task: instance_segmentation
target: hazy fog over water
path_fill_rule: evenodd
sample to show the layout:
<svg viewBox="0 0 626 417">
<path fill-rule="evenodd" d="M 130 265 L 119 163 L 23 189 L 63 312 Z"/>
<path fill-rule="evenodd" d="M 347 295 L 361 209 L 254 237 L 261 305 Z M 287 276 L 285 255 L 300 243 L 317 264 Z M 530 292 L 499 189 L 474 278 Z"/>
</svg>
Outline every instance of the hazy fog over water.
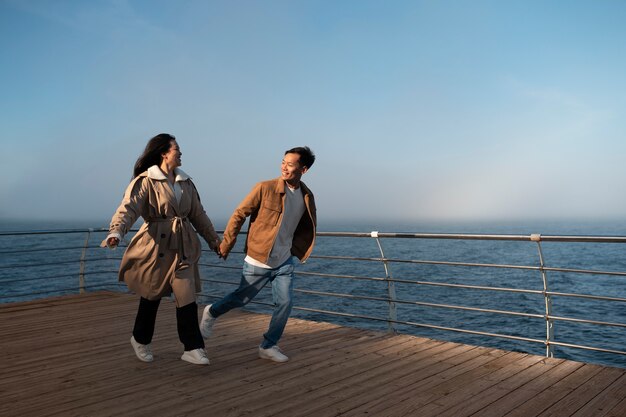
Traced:
<svg viewBox="0 0 626 417">
<path fill-rule="evenodd" d="M 317 197 L 320 222 L 379 222 L 411 224 L 435 221 L 507 221 L 511 219 L 565 219 L 585 221 L 626 218 L 626 193 L 622 192 L 626 171 L 626 102 L 626 3 L 579 1 L 393 1 L 273 1 L 203 2 L 127 1 L 60 2 L 0 0 L 0 117 L 4 174 L 0 186 L 0 219 L 46 219 L 96 222 L 109 220 L 130 180 L 132 166 L 150 137 L 163 131 L 176 135 L 183 153 L 183 169 L 194 178 L 209 216 L 220 225 L 257 181 L 278 176 L 283 151 L 294 146 L 310 145 L 319 158 L 304 178 Z"/>
</svg>

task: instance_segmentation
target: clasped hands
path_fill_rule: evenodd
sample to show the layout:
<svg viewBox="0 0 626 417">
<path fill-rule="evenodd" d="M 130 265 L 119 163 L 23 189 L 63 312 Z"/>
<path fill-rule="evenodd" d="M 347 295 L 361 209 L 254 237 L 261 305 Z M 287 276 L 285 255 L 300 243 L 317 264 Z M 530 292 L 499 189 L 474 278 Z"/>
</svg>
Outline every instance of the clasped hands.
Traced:
<svg viewBox="0 0 626 417">
<path fill-rule="evenodd" d="M 228 256 L 228 252 L 227 251 L 222 249 L 221 246 L 222 246 L 222 242 L 219 240 L 217 240 L 215 246 L 214 250 L 218 257 L 224 260 L 226 260 Z"/>
</svg>

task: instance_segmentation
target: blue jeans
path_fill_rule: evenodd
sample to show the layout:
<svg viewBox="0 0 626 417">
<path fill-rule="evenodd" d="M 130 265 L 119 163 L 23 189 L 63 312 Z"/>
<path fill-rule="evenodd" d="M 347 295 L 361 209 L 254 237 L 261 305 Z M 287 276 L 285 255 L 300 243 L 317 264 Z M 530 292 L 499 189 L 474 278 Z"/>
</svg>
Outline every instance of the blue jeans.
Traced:
<svg viewBox="0 0 626 417">
<path fill-rule="evenodd" d="M 293 291 L 294 263 L 291 256 L 286 262 L 274 269 L 270 269 L 254 266 L 244 261 L 241 280 L 238 288 L 211 306 L 210 312 L 212 316 L 218 317 L 234 308 L 242 307 L 252 300 L 268 282 L 272 282 L 272 289 L 274 309 L 268 330 L 265 334 L 261 347 L 267 349 L 277 344 L 282 335 L 292 309 L 293 303 L 292 297 Z"/>
</svg>

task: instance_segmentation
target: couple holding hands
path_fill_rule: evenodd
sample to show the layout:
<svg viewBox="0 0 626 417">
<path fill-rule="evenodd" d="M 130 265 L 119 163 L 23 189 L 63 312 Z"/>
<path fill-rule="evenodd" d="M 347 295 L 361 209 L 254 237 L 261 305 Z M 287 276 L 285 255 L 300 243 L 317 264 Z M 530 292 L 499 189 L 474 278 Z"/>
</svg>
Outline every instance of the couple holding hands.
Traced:
<svg viewBox="0 0 626 417">
<path fill-rule="evenodd" d="M 145 362 L 153 361 L 151 345 L 159 303 L 163 296 L 175 295 L 178 336 L 185 348 L 181 360 L 200 365 L 209 365 L 204 342 L 210 335 L 215 320 L 232 309 L 243 306 L 252 300 L 269 281 L 272 286 L 274 309 L 269 326 L 258 349 L 259 357 L 283 363 L 289 359 L 278 346 L 292 308 L 294 265 L 293 255 L 303 263 L 312 252 L 316 231 L 316 210 L 313 193 L 300 179 L 315 162 L 315 154 L 307 147 L 297 147 L 285 151 L 281 165 L 281 177 L 257 183 L 234 211 L 228 222 L 221 241 L 204 209 L 198 193 L 190 177 L 180 169 L 182 153 L 174 135 L 160 134 L 151 139 L 134 166 L 133 177 L 111 222 L 109 234 L 101 245 L 115 248 L 140 216 L 145 221 L 128 245 L 120 265 L 119 280 L 125 282 L 130 290 L 141 297 L 130 342 L 138 359 Z M 237 236 L 249 216 L 250 220 L 244 251 L 245 256 L 239 287 L 218 301 L 205 307 L 199 324 L 196 297 L 201 285 L 198 264 L 201 253 L 200 234 L 219 257 L 226 259 L 235 244 Z"/>
</svg>

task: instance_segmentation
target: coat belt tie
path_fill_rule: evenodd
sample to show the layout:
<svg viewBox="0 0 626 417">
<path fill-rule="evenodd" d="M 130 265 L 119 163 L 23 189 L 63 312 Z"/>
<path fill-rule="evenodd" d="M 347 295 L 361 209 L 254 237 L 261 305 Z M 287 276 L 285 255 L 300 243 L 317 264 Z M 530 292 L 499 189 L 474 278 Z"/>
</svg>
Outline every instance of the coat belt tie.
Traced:
<svg viewBox="0 0 626 417">
<path fill-rule="evenodd" d="M 171 250 L 176 250 L 179 254 L 180 258 L 185 259 L 188 254 L 185 251 L 184 242 L 185 238 L 181 236 L 186 230 L 189 225 L 189 221 L 187 217 L 174 216 L 170 218 L 150 218 L 146 220 L 149 223 L 155 222 L 160 223 L 171 222 L 171 232 L 169 236 L 168 248 Z"/>
</svg>

